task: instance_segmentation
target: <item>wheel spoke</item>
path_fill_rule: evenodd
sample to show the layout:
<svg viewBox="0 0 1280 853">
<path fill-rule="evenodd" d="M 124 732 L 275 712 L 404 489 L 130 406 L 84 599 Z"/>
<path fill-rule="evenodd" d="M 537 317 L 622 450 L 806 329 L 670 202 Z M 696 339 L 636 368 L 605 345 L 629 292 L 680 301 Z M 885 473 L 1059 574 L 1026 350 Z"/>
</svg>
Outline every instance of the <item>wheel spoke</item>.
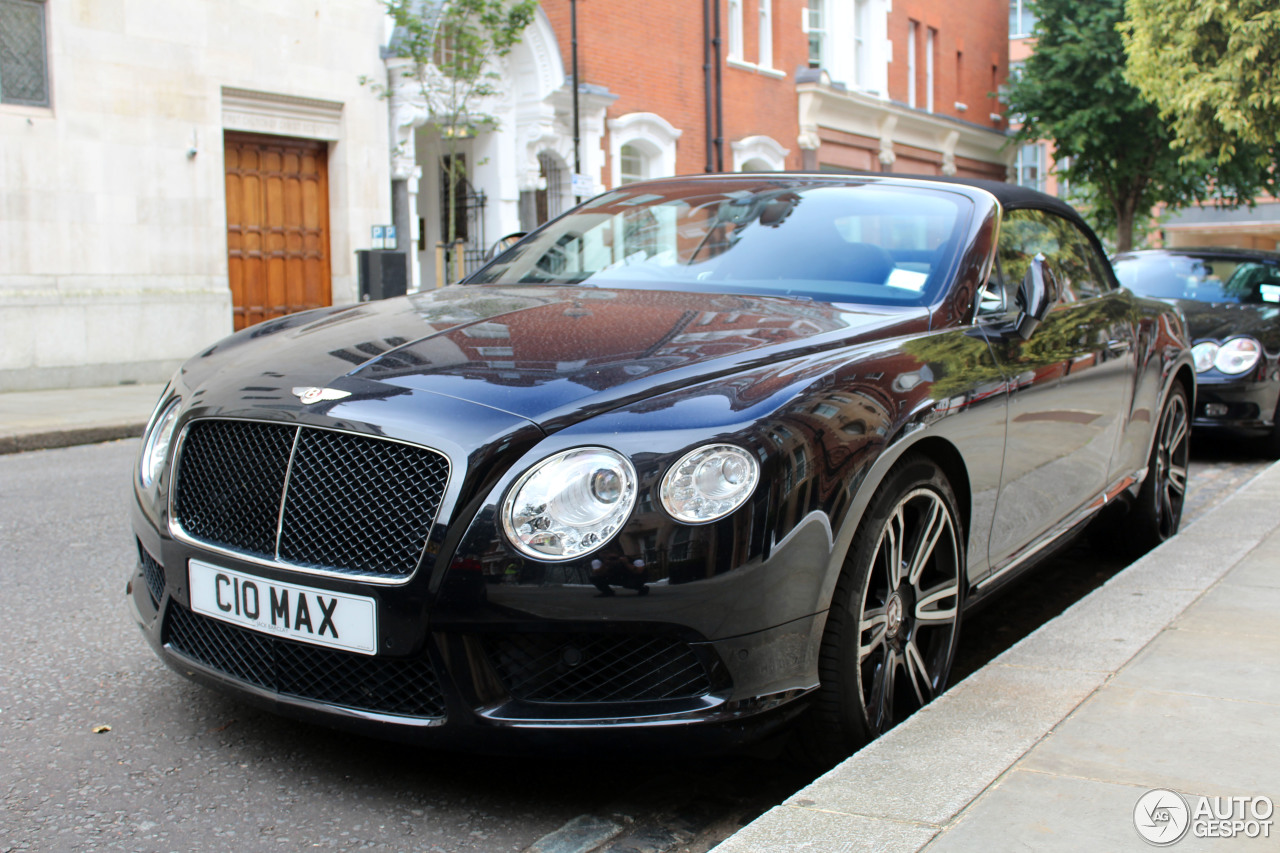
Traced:
<svg viewBox="0 0 1280 853">
<path fill-rule="evenodd" d="M 894 719 L 894 699 L 897 670 L 901 663 L 897 652 L 891 649 L 885 658 L 880 681 L 880 693 L 877 705 L 870 709 L 871 713 L 876 717 L 875 726 L 877 730 L 882 731 L 886 730 L 891 726 Z"/>
<path fill-rule="evenodd" d="M 1168 471 L 1168 478 L 1171 489 L 1175 491 L 1178 496 L 1184 495 L 1186 490 L 1188 471 L 1186 465 L 1171 464 Z"/>
<path fill-rule="evenodd" d="M 921 594 L 916 603 L 914 615 L 917 622 L 934 623 L 942 623 L 954 621 L 956 614 L 956 606 L 958 601 L 959 583 L 950 579 L 948 582 L 927 592 Z M 940 608 L 931 608 L 931 606 L 951 598 L 950 607 Z"/>
<path fill-rule="evenodd" d="M 913 585 L 918 584 L 920 575 L 933 552 L 939 539 L 950 528 L 950 519 L 939 499 L 932 497 L 929 516 L 917 540 L 908 571 L 908 582 Z"/>
<path fill-rule="evenodd" d="M 884 552 L 888 577 L 888 591 L 893 592 L 901 583 L 903 560 L 903 536 L 905 524 L 902 505 L 899 505 L 891 517 L 886 523 L 882 536 Z"/>
<path fill-rule="evenodd" d="M 1171 452 L 1177 449 L 1182 443 L 1187 434 L 1187 427 L 1186 420 L 1180 408 L 1175 414 L 1176 420 L 1176 425 L 1173 437 L 1169 445 Z"/>
<path fill-rule="evenodd" d="M 925 705 L 932 697 L 932 683 L 925 664 L 914 641 L 909 641 L 904 648 L 905 668 L 917 698 L 921 706 Z"/>
<path fill-rule="evenodd" d="M 883 645 L 887 632 L 887 616 L 882 608 L 871 611 L 864 612 L 860 628 L 859 664 L 863 663 L 875 650 Z M 871 632 L 868 640 L 868 632 Z"/>
</svg>

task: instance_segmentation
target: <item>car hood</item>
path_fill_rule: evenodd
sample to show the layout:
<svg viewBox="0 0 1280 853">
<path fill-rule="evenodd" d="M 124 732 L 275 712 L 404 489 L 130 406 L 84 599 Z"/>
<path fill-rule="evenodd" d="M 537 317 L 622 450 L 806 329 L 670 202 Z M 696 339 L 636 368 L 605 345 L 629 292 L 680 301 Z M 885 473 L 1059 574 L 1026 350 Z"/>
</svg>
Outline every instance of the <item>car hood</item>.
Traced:
<svg viewBox="0 0 1280 853">
<path fill-rule="evenodd" d="M 426 391 L 490 407 L 554 428 L 557 420 L 571 421 L 674 388 L 719 377 L 763 363 L 928 328 L 926 309 L 886 312 L 870 308 L 783 298 L 602 288 L 457 286 L 410 296 L 282 318 L 239 332 L 196 357 L 184 369 L 186 384 L 199 384 L 203 375 L 228 373 L 285 388 L 292 386 L 342 387 L 355 382 L 367 390 L 372 381 L 394 390 Z"/>
<path fill-rule="evenodd" d="M 1247 335 L 1257 338 L 1269 353 L 1280 351 L 1280 305 L 1263 304 L 1211 303 L 1189 300 L 1174 300 L 1175 304 L 1183 312 L 1188 324 L 1188 329 L 1193 341 L 1209 339 L 1221 341 L 1231 337 Z"/>
</svg>

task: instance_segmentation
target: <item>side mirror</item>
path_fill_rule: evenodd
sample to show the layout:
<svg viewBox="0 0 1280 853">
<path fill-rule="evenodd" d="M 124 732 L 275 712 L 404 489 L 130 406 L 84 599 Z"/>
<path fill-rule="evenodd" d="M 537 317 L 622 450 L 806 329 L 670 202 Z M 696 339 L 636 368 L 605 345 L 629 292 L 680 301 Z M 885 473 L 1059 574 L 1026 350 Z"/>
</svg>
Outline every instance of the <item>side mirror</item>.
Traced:
<svg viewBox="0 0 1280 853">
<path fill-rule="evenodd" d="M 1043 254 L 1037 254 L 1033 259 L 1017 293 L 1016 302 L 1020 310 L 1015 323 L 1015 330 L 1024 340 L 1028 339 L 1059 299 L 1060 293 L 1058 282 L 1047 264 Z"/>
<path fill-rule="evenodd" d="M 501 238 L 492 245 L 486 253 L 484 260 L 487 262 L 495 258 L 526 235 L 527 232 L 516 232 L 507 235 Z"/>
</svg>

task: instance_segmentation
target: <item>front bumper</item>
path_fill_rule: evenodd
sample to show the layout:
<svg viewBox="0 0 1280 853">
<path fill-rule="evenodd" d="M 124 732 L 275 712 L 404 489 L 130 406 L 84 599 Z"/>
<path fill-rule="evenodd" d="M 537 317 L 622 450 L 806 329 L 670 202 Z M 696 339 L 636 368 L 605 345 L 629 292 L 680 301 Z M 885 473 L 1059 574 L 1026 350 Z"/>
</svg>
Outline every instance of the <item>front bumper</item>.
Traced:
<svg viewBox="0 0 1280 853">
<path fill-rule="evenodd" d="M 653 619 L 670 587 L 655 584 L 643 598 L 620 590 L 615 603 L 644 608 L 644 618 L 530 620 L 527 611 L 503 619 L 500 608 L 482 607 L 470 618 L 433 616 L 434 595 L 423 578 L 398 587 L 377 587 L 355 579 L 306 577 L 307 584 L 376 598 L 383 614 L 378 655 L 369 656 L 277 638 L 191 612 L 187 564 L 193 558 L 238 571 L 295 581 L 287 572 L 200 549 L 158 530 L 138 506 L 133 520 L 140 558 L 128 586 L 133 613 L 151 647 L 176 672 L 279 714 L 374 736 L 453 748 L 512 751 L 570 742 L 584 746 L 680 743 L 683 748 L 723 748 L 765 736 L 804 709 L 804 699 L 816 684 L 816 652 L 824 621 L 821 613 L 733 638 L 711 640 L 678 621 Z M 537 599 L 537 608 L 566 611 L 597 591 L 543 587 L 502 587 L 501 601 L 523 594 Z"/>
<path fill-rule="evenodd" d="M 1275 425 L 1277 402 L 1280 397 L 1280 380 L 1222 380 L 1198 378 L 1196 402 L 1192 425 L 1194 429 L 1227 431 L 1258 435 L 1270 432 Z"/>
</svg>

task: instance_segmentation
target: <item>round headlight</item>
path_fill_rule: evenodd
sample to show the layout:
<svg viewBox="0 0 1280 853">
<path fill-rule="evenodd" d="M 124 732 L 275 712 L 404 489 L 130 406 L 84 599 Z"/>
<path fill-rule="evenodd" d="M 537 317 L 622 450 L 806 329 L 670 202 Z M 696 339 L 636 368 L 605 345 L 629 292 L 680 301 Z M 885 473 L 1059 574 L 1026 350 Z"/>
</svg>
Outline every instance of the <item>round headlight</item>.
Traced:
<svg viewBox="0 0 1280 853">
<path fill-rule="evenodd" d="M 1237 375 L 1247 372 L 1255 366 L 1261 357 L 1262 347 L 1258 341 L 1249 337 L 1242 337 L 1226 341 L 1219 349 L 1214 360 L 1214 365 L 1220 372 L 1231 375 Z"/>
<path fill-rule="evenodd" d="M 562 561 L 584 556 L 605 544 L 618 530 L 630 515 L 636 501 L 636 474 L 628 459 L 607 448 L 591 447 L 565 451 L 544 459 L 520 477 L 504 502 L 502 520 L 507 537 L 521 553 L 541 560 Z"/>
<path fill-rule="evenodd" d="M 149 487 L 157 481 L 168 459 L 170 448 L 180 409 L 181 398 L 174 398 L 154 420 L 145 440 L 140 460 L 140 477 L 143 485 Z"/>
<path fill-rule="evenodd" d="M 759 479 L 759 465 L 756 458 L 740 447 L 722 444 L 701 447 L 686 455 L 670 469 L 663 478 L 660 490 L 660 499 L 667 512 L 679 521 L 695 524 L 711 522 L 728 515 L 742 505 L 751 495 Z"/>
<path fill-rule="evenodd" d="M 1218 354 L 1219 348 L 1218 343 L 1207 341 L 1196 344 L 1191 350 L 1194 361 L 1194 368 L 1197 373 L 1202 373 L 1211 369 Z"/>
</svg>

